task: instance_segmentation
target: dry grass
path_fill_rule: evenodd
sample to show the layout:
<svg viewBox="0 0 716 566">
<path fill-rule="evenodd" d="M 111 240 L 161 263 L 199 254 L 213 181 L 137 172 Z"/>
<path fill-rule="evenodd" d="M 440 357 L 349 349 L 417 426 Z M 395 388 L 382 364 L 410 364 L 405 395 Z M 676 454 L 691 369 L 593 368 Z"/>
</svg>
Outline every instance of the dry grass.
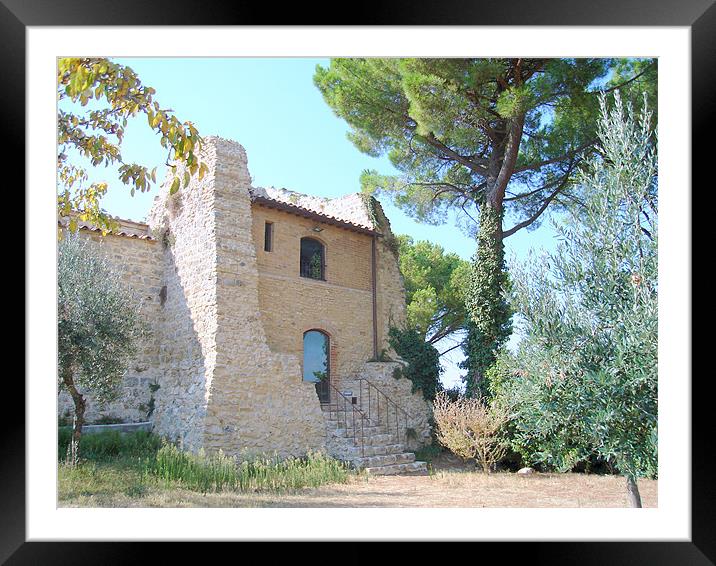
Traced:
<svg viewBox="0 0 716 566">
<path fill-rule="evenodd" d="M 148 485 L 139 490 L 126 489 L 127 485 L 120 489 L 101 489 L 94 493 L 72 490 L 69 484 L 61 479 L 59 505 L 63 507 L 314 507 L 322 508 L 341 507 L 565 507 L 626 507 L 625 481 L 622 477 L 576 474 L 536 474 L 525 476 L 505 472 L 486 475 L 475 471 L 456 468 L 438 471 L 432 476 L 369 477 L 353 476 L 350 483 L 308 488 L 285 494 L 255 493 L 221 493 L 204 495 L 175 486 L 170 488 Z M 657 507 L 657 480 L 640 480 L 639 485 L 644 507 Z"/>
</svg>

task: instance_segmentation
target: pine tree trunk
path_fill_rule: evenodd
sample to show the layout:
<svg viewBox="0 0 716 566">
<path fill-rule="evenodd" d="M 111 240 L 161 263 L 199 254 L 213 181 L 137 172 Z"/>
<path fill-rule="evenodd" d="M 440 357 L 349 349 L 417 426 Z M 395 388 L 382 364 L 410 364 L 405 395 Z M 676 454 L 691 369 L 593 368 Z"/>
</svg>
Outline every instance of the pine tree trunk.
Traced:
<svg viewBox="0 0 716 566">
<path fill-rule="evenodd" d="M 487 395 L 487 385 L 484 381 L 485 371 L 494 363 L 496 351 L 510 335 L 509 323 L 510 315 L 504 295 L 506 284 L 506 274 L 504 266 L 504 251 L 502 229 L 502 211 L 501 202 L 483 202 L 480 208 L 480 222 L 477 240 L 477 250 L 471 266 L 470 282 L 466 298 L 466 308 L 471 320 L 472 328 L 467 329 L 473 333 L 468 343 L 469 372 L 467 377 L 466 390 L 467 395 L 483 397 Z"/>
<path fill-rule="evenodd" d="M 642 508 L 641 498 L 636 480 L 633 476 L 629 475 L 626 478 L 626 483 L 629 506 L 635 508 Z"/>
<path fill-rule="evenodd" d="M 72 436 L 68 447 L 67 462 L 70 466 L 75 466 L 79 464 L 80 456 L 80 443 L 83 425 L 85 421 L 84 416 L 85 414 L 86 402 L 83 396 L 77 389 L 74 383 L 71 367 L 63 370 L 63 382 L 71 396 L 73 400 L 75 411 L 73 422 Z"/>
</svg>

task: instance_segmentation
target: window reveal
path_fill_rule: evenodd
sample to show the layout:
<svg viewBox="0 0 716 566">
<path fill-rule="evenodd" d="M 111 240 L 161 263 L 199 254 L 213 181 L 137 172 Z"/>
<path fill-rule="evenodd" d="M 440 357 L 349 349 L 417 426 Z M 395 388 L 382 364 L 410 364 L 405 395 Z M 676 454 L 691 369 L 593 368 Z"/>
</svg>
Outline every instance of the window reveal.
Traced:
<svg viewBox="0 0 716 566">
<path fill-rule="evenodd" d="M 325 280 L 325 250 L 322 243 L 312 238 L 302 238 L 300 252 L 300 276 L 320 280 Z"/>
</svg>

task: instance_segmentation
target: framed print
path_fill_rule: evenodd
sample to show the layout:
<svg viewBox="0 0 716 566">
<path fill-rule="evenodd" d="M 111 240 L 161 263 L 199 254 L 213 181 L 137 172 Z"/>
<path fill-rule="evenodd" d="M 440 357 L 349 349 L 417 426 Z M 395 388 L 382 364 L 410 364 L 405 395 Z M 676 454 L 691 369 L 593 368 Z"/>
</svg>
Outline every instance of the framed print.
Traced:
<svg viewBox="0 0 716 566">
<path fill-rule="evenodd" d="M 326 12 L 294 7 L 270 10 L 260 5 L 207 5 L 191 1 L 115 4 L 68 1 L 49 5 L 0 0 L 3 76 L 2 103 L 8 165 L 25 163 L 26 311 L 26 382 L 7 380 L 6 399 L 25 399 L 25 417 L 8 420 L 3 436 L 0 558 L 8 563 L 122 563 L 145 560 L 148 552 L 166 547 L 145 542 L 346 542 L 349 546 L 320 550 L 329 555 L 343 551 L 361 558 L 380 542 L 487 542 L 509 562 L 617 564 L 714 564 L 716 557 L 707 378 L 692 369 L 692 206 L 696 173 L 705 171 L 714 111 L 713 62 L 716 51 L 716 8 L 707 0 L 657 6 L 641 0 L 595 4 L 511 2 L 441 3 L 426 7 L 398 2 L 353 6 L 353 24 L 335 24 Z M 147 204 L 147 223 L 118 219 L 106 233 L 122 235 L 140 267 L 125 274 L 152 302 L 142 313 L 155 325 L 175 316 L 178 322 L 161 328 L 167 337 L 131 371 L 132 419 L 90 412 L 89 427 L 159 426 L 181 449 L 210 454 L 237 438 L 259 448 L 264 437 L 292 458 L 297 438 L 308 444 L 313 430 L 306 405 L 317 405 L 312 418 L 328 423 L 350 440 L 350 457 L 370 472 L 425 474 L 420 487 L 439 481 L 420 457 L 433 414 L 420 416 L 425 400 L 409 386 L 401 393 L 402 373 L 390 365 L 393 287 L 406 291 L 393 233 L 404 229 L 395 205 L 344 197 L 344 190 L 319 198 L 269 186 L 273 183 L 359 182 L 388 186 L 387 173 L 371 171 L 369 157 L 349 163 L 329 136 L 345 134 L 343 118 L 353 127 L 351 142 L 370 156 L 386 154 L 390 141 L 370 137 L 377 122 L 356 123 L 340 105 L 353 94 L 328 95 L 339 74 L 326 78 L 329 58 L 515 58 L 514 76 L 525 71 L 521 56 L 574 59 L 631 57 L 658 61 L 653 87 L 658 96 L 658 175 L 661 179 L 658 266 L 658 404 L 658 468 L 641 493 L 645 509 L 613 509 L 617 504 L 554 495 L 556 504 L 536 496 L 515 505 L 497 495 L 467 504 L 401 506 L 397 484 L 369 484 L 366 499 L 345 495 L 353 504 L 334 504 L 344 486 L 315 506 L 261 495 L 211 510 L 187 491 L 167 501 L 148 498 L 129 485 L 117 500 L 87 497 L 78 474 L 75 499 L 58 501 L 56 417 L 67 425 L 75 394 L 58 398 L 67 414 L 57 411 L 57 349 L 55 288 L 58 231 L 70 227 L 58 222 L 57 203 L 43 187 L 64 176 L 50 162 L 57 159 L 58 60 L 76 55 L 114 59 L 144 76 L 147 69 L 193 102 L 199 130 L 210 137 L 207 170 L 194 170 L 193 133 L 178 139 L 174 111 L 139 97 L 134 101 L 149 108 L 147 122 L 171 148 L 186 150 L 186 176 L 176 173 L 169 162 L 162 194 Z M 291 392 L 259 386 L 239 392 L 230 376 L 266 367 L 277 383 L 290 374 L 292 364 L 301 369 Z M 212 358 L 211 376 L 171 390 L 160 375 L 192 367 L 196 357 L 204 372 Z M 428 220 L 442 192 L 424 198 L 391 185 L 409 209 Z M 301 88 L 320 90 L 334 122 L 323 131 Z M 182 195 L 182 187 L 207 182 L 214 192 L 210 211 Z M 263 417 L 244 430 L 236 426 L 248 400 L 264 399 Z M 516 231 L 537 219 L 558 191 L 542 202 L 531 202 L 514 226 Z M 492 183 L 477 153 L 453 158 Z M 214 238 L 204 254 L 182 264 L 197 248 L 196 226 L 210 226 L 200 237 Z M 413 186 L 460 184 L 462 176 L 426 181 L 426 160 Z M 170 394 L 201 417 L 189 418 L 162 405 Z M 83 216 L 77 223 L 88 239 L 105 237 L 103 230 Z M 208 385 L 240 400 L 228 408 L 211 396 Z M 213 293 L 218 308 L 208 319 L 198 297 Z M 424 80 L 434 93 L 440 82 L 428 71 L 401 80 Z M 263 74 L 273 78 L 263 90 L 239 83 Z M 450 156 L 435 135 L 418 129 L 421 140 Z M 422 546 L 406 544 L 400 550 L 408 559 L 423 557 Z M 498 113 L 508 113 L 524 102 L 504 96 Z M 234 297 L 256 285 L 256 307 Z M 207 338 L 202 332 L 222 323 L 233 332 Z M 427 223 L 422 233 L 439 241 L 442 227 Z M 246 202 L 232 201 L 234 188 L 246 184 Z M 210 113 L 216 95 L 234 103 Z M 309 547 L 271 545 L 271 552 L 305 550 Z M 291 79 L 298 63 L 304 64 L 301 87 Z M 301 103 L 287 110 L 280 103 L 289 93 Z M 274 409 L 290 416 L 285 427 L 271 416 Z M 154 172 L 130 169 L 130 183 Z M 119 92 L 134 79 L 126 72 L 117 82 Z M 248 215 L 243 229 L 226 213 Z M 74 440 L 67 428 L 67 455 L 74 458 Z M 359 361 L 361 378 L 344 378 Z M 509 157 L 511 149 L 506 136 L 497 146 Z M 606 457 L 588 463 L 612 467 L 614 461 Z M 413 502 L 429 494 L 411 486 Z M 492 468 L 474 453 L 471 457 L 487 472 Z M 633 288 L 643 282 L 639 273 L 630 279 Z M 148 241 L 160 252 L 143 254 Z M 575 165 L 562 170 L 565 185 Z M 147 463 L 140 473 L 160 474 Z M 350 83 L 358 93 L 367 80 Z M 459 242 L 474 243 L 475 231 Z M 577 118 L 570 135 L 582 127 Z M 600 74 L 597 83 L 611 90 Z M 205 213 L 206 222 L 190 223 Z"/>
</svg>

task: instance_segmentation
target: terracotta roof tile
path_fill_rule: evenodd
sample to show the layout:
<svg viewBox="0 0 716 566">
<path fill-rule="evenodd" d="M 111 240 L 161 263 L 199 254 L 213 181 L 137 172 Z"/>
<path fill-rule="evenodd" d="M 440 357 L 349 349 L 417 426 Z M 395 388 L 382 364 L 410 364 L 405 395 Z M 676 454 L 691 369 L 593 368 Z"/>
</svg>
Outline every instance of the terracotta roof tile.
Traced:
<svg viewBox="0 0 716 566">
<path fill-rule="evenodd" d="M 360 194 L 352 194 L 337 198 L 331 199 L 302 194 L 284 189 L 266 188 L 253 188 L 249 189 L 252 202 L 273 208 L 282 210 L 319 221 L 363 233 L 380 235 L 370 219 Z"/>
<path fill-rule="evenodd" d="M 112 235 L 152 241 L 157 240 L 152 236 L 148 225 L 144 223 L 117 217 L 110 217 L 121 225 L 117 231 L 108 231 Z M 97 232 L 101 233 L 102 229 L 88 222 L 78 220 L 78 229 L 88 231 Z M 67 217 L 58 220 L 58 226 L 66 227 L 68 223 Z"/>
</svg>

